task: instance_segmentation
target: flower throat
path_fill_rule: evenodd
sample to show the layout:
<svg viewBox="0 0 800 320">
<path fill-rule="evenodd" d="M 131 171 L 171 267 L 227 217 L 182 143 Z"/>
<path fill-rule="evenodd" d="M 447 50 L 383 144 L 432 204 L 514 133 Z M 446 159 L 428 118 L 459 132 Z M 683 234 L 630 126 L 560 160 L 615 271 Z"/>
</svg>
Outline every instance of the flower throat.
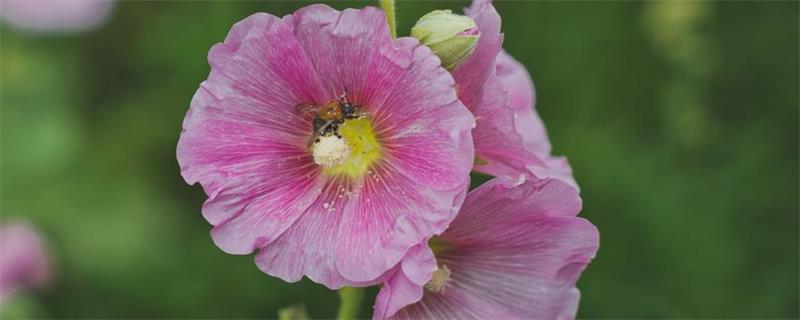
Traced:
<svg viewBox="0 0 800 320">
<path fill-rule="evenodd" d="M 308 143 L 308 147 L 311 152 L 315 163 L 322 167 L 324 174 L 331 176 L 345 176 L 355 179 L 363 177 L 373 163 L 381 158 L 380 144 L 376 138 L 372 126 L 372 122 L 368 114 L 360 111 L 360 107 L 349 102 L 345 92 L 341 97 L 322 106 L 307 104 L 302 104 L 298 106 L 302 110 L 313 114 L 312 123 L 312 131 Z"/>
</svg>

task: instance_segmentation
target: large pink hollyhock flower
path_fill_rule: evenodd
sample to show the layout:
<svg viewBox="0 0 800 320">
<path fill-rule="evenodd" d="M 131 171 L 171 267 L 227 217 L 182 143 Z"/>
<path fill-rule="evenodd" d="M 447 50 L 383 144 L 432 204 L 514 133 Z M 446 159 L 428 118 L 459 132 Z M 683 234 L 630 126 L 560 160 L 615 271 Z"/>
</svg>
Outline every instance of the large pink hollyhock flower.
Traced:
<svg viewBox="0 0 800 320">
<path fill-rule="evenodd" d="M 83 31 L 97 26 L 107 19 L 111 12 L 114 0 L 0 0 L 0 17 L 11 25 L 21 30 L 33 32 L 41 32 L 64 33 Z"/>
<path fill-rule="evenodd" d="M 502 175 L 479 187 L 468 194 L 461 211 L 448 229 L 440 236 L 429 241 L 430 249 L 422 244 L 414 248 L 384 284 L 376 299 L 374 319 L 393 318 L 422 319 L 554 319 L 575 318 L 580 294 L 575 285 L 581 273 L 596 253 L 599 239 L 597 229 L 585 219 L 575 217 L 581 208 L 581 201 L 575 188 L 557 179 L 525 181 L 523 177 L 516 181 Z"/>
<path fill-rule="evenodd" d="M 525 68 L 502 50 L 501 18 L 489 0 L 475 0 L 466 12 L 476 23 L 480 38 L 473 54 L 452 72 L 459 89 L 459 97 L 476 117 L 477 126 L 473 132 L 477 161 L 475 170 L 495 176 L 504 175 L 532 174 L 539 178 L 559 178 L 577 187 L 566 159 L 552 157 L 550 144 L 544 127 L 534 108 L 534 93 L 533 84 Z"/>
<path fill-rule="evenodd" d="M 256 263 L 262 271 L 290 282 L 298 281 L 303 275 L 330 288 L 375 283 L 377 278 L 396 265 L 411 247 L 444 230 L 453 219 L 465 196 L 474 155 L 471 133 L 475 120 L 457 98 L 452 78 L 429 49 L 411 38 L 391 39 L 383 13 L 375 8 L 336 10 L 324 5 L 311 5 L 281 19 L 261 12 L 234 25 L 223 43 L 215 45 L 208 54 L 212 72 L 193 97 L 176 152 L 183 176 L 189 184 L 200 182 L 209 198 L 202 208 L 204 217 L 214 226 L 211 232 L 214 242 L 228 254 L 247 254 L 257 250 Z M 309 111 L 309 106 L 343 106 L 343 97 L 357 107 L 352 117 L 315 140 L 314 121 L 331 115 Z"/>
<path fill-rule="evenodd" d="M 28 225 L 20 222 L 13 222 L 0 227 L 0 306 L 16 291 L 38 287 L 46 284 L 50 277 L 50 271 L 47 253 L 39 234 Z"/>
</svg>

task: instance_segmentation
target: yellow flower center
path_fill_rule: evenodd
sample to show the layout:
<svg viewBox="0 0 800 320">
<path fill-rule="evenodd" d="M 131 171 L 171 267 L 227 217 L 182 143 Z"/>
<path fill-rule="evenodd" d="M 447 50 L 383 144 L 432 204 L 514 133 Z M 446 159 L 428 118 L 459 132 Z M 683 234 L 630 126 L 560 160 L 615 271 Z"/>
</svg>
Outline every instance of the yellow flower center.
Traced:
<svg viewBox="0 0 800 320">
<path fill-rule="evenodd" d="M 341 138 L 333 136 L 322 137 L 319 142 L 314 144 L 312 152 L 315 162 L 323 167 L 323 173 L 330 176 L 345 176 L 355 179 L 363 177 L 372 165 L 381 158 L 381 147 L 375 136 L 370 118 L 365 117 L 353 119 L 347 119 L 340 125 L 338 132 Z"/>
</svg>

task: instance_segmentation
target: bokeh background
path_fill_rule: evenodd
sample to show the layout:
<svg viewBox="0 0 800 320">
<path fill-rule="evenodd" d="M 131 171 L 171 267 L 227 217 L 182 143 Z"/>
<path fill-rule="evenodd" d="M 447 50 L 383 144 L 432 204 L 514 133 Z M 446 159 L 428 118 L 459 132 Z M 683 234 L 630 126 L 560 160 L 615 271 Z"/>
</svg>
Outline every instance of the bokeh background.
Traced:
<svg viewBox="0 0 800 320">
<path fill-rule="evenodd" d="M 648 1 L 496 2 L 502 16 L 506 50 L 526 65 L 536 81 L 539 111 L 548 128 L 556 154 L 568 155 L 584 197 L 583 215 L 601 230 L 601 250 L 578 284 L 583 293 L 579 318 L 798 318 L 798 2 Z M 44 234 L 54 259 L 55 278 L 47 288 L 16 296 L 4 309 L 0 317 L 75 318 L 271 318 L 281 307 L 303 303 L 313 318 L 333 318 L 338 303 L 336 294 L 306 280 L 291 285 L 258 272 L 251 257 L 227 255 L 213 245 L 199 209 L 205 197 L 200 187 L 183 183 L 174 154 L 181 122 L 194 92 L 210 71 L 205 57 L 212 44 L 222 41 L 232 24 L 259 10 L 284 16 L 309 2 L 205 1 L 118 1 L 106 22 L 89 31 L 66 33 L 29 32 L 5 23 L 0 28 L 1 220 L 24 219 L 36 225 Z M 401 1 L 398 6 L 399 34 L 405 35 L 418 17 L 433 9 L 448 8 L 460 12 L 466 1 Z M 331 2 L 337 8 L 372 6 L 373 2 Z M 371 316 L 368 297 L 361 316 Z"/>
</svg>

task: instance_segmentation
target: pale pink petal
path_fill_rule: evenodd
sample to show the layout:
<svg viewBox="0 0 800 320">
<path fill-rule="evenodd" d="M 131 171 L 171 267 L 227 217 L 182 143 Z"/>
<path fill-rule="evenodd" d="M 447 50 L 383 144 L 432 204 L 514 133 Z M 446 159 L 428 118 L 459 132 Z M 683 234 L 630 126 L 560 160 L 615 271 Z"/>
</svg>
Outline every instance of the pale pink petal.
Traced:
<svg viewBox="0 0 800 320">
<path fill-rule="evenodd" d="M 528 165 L 544 166 L 544 161 L 531 150 L 525 146 L 524 141 L 516 126 L 514 113 L 508 103 L 506 91 L 492 70 L 484 84 L 482 100 L 472 111 L 476 118 L 477 126 L 473 133 L 478 161 L 474 170 L 492 175 L 511 175 L 526 174 Z"/>
<path fill-rule="evenodd" d="M 499 177 L 470 192 L 460 213 L 440 239 L 448 246 L 435 254 L 437 263 L 451 269 L 451 277 L 443 292 L 435 293 L 426 290 L 421 300 L 402 309 L 397 313 L 375 314 L 378 319 L 382 315 L 399 318 L 423 319 L 567 319 L 575 317 L 579 296 L 575 283 L 583 270 L 594 256 L 598 246 L 598 234 L 596 228 L 587 221 L 573 216 L 580 210 L 580 200 L 575 189 L 563 182 L 553 179 L 528 181 Z M 414 292 L 413 283 L 404 280 L 405 275 L 398 271 L 394 276 L 387 279 L 389 286 L 405 285 L 403 292 Z M 390 291 L 379 293 L 377 305 L 382 305 L 395 298 Z"/>
<path fill-rule="evenodd" d="M 581 218 L 540 216 L 532 218 L 526 223 L 521 220 L 501 221 L 494 232 L 494 239 L 446 252 L 440 256 L 437 262 L 449 266 L 452 271 L 451 286 L 442 294 L 456 296 L 462 293 L 471 299 L 457 299 L 457 306 L 471 310 L 477 315 L 486 314 L 485 305 L 494 306 L 492 313 L 513 315 L 513 319 L 536 319 L 574 318 L 577 308 L 577 297 L 574 285 L 581 272 L 593 257 L 597 248 L 597 230 L 587 221 Z M 486 305 L 471 303 L 473 297 L 479 297 Z M 420 306 L 418 310 L 426 307 Z"/>
<path fill-rule="evenodd" d="M 374 309 L 373 319 L 382 319 L 397 312 L 403 307 L 420 300 L 423 295 L 423 286 L 430 279 L 433 272 L 437 267 L 436 261 L 430 248 L 426 245 L 417 245 L 411 249 L 403 259 L 402 263 L 393 271 L 394 276 L 384 283 L 375 302 Z"/>
<path fill-rule="evenodd" d="M 43 242 L 40 236 L 30 225 L 20 222 L 12 222 L 0 227 L 0 305 L 16 291 L 38 287 L 48 282 L 50 278 L 49 258 Z"/>
<path fill-rule="evenodd" d="M 555 157 L 551 155 L 552 148 L 544 125 L 535 108 L 535 89 L 532 79 L 523 65 L 514 59 L 506 51 L 501 51 L 497 58 L 496 68 L 498 77 L 508 93 L 509 104 L 514 114 L 514 126 L 521 137 L 526 148 L 532 151 L 541 162 L 534 161 L 526 167 L 538 178 L 555 178 L 566 182 L 577 188 L 577 184 L 572 174 L 572 170 L 565 157 Z M 491 170 L 495 175 L 510 174 L 517 172 L 513 169 L 499 169 Z"/>
<path fill-rule="evenodd" d="M 528 169 L 535 177 L 544 178 L 551 178 L 558 179 L 567 183 L 579 190 L 581 190 L 572 173 L 572 169 L 567 160 L 566 157 L 556 157 L 550 156 L 544 158 L 545 166 L 535 165 L 529 165 Z"/>
<path fill-rule="evenodd" d="M 507 91 L 509 105 L 516 116 L 515 123 L 518 131 L 525 140 L 525 145 L 538 154 L 549 154 L 552 148 L 543 123 L 541 119 L 535 111 L 535 89 L 534 84 L 529 74 L 523 65 L 514 59 L 504 49 L 497 55 L 496 66 L 497 75 L 502 85 Z"/>
<path fill-rule="evenodd" d="M 38 33 L 67 33 L 83 31 L 96 27 L 106 20 L 109 16 L 114 3 L 114 0 L 0 0 L 0 15 L 4 21 L 22 31 Z"/>
</svg>

